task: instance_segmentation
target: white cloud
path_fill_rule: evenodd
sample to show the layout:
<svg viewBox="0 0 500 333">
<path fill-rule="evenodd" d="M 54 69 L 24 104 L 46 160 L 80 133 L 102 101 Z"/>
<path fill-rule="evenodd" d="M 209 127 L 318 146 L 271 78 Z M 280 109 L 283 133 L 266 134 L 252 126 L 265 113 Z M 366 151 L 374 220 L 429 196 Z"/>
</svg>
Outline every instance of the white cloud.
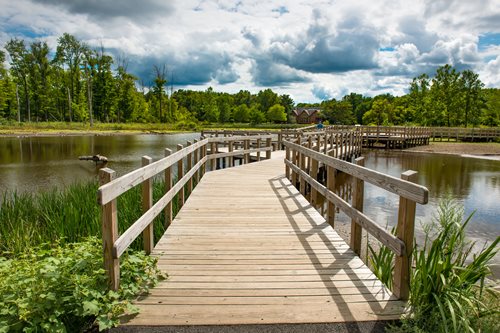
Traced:
<svg viewBox="0 0 500 333">
<path fill-rule="evenodd" d="M 2 46 L 12 37 L 24 38 L 28 43 L 37 38 L 44 38 L 54 50 L 59 36 L 67 32 L 93 46 L 103 46 L 115 55 L 122 55 L 128 59 L 130 68 L 146 82 L 151 81 L 152 65 L 164 63 L 175 73 L 177 87 L 205 89 L 211 84 L 216 90 L 234 92 L 245 89 L 255 92 L 265 86 L 292 95 L 296 101 L 317 101 L 319 96 L 342 97 L 343 92 L 356 92 L 369 95 L 385 92 L 403 94 L 410 79 L 424 72 L 432 74 L 437 67 L 449 62 L 460 69 L 469 68 L 475 70 L 488 86 L 498 86 L 500 46 L 494 45 L 478 49 L 479 35 L 500 33 L 500 3 L 496 0 L 463 1 L 459 0 L 338 1 L 324 0 L 303 1 L 213 0 L 187 0 L 165 1 L 159 0 L 125 1 L 0 0 L 0 42 Z"/>
</svg>

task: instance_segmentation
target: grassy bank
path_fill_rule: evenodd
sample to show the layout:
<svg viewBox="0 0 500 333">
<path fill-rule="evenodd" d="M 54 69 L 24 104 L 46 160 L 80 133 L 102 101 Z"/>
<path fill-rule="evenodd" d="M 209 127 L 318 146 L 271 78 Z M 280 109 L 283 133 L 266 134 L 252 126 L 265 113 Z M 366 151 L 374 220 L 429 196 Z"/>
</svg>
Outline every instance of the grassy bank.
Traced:
<svg viewBox="0 0 500 333">
<path fill-rule="evenodd" d="M 97 122 L 91 127 L 89 123 L 82 123 L 74 122 L 70 123 L 62 122 L 38 122 L 24 123 L 11 122 L 0 124 L 0 135 L 65 135 L 88 134 L 113 134 L 118 133 L 122 134 L 147 133 L 171 133 L 191 131 L 200 131 L 203 129 L 216 129 L 269 130 L 278 130 L 282 128 L 293 128 L 302 127 L 306 125 L 288 124 L 273 124 L 269 123 L 254 125 L 246 123 L 231 123 L 217 124 L 190 122 L 180 122 L 172 124 L 156 123 L 103 123 Z"/>
</svg>

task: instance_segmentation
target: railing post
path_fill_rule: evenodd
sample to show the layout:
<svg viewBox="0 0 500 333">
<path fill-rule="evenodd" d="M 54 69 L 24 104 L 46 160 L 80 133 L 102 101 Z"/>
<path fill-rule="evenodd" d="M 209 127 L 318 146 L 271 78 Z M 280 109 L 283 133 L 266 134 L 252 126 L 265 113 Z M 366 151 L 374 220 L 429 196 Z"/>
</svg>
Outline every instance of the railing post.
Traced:
<svg viewBox="0 0 500 333">
<path fill-rule="evenodd" d="M 300 170 L 304 171 L 305 173 L 306 169 L 306 158 L 305 154 L 301 153 L 300 152 L 300 157 L 299 166 Z M 300 193 L 305 196 L 306 192 L 306 183 L 304 177 L 301 176 L 300 179 Z"/>
<path fill-rule="evenodd" d="M 353 177 L 352 190 L 353 188 L 352 197 L 352 207 L 361 212 L 363 211 L 364 189 L 364 181 L 358 178 Z M 351 219 L 351 228 L 350 247 L 358 256 L 361 252 L 361 245 L 362 227 L 353 219 Z M 364 166 L 365 162 L 364 157 L 360 157 L 355 159 L 355 164 L 359 166 Z"/>
<path fill-rule="evenodd" d="M 118 224 L 116 198 L 108 203 L 102 206 L 102 233 L 104 262 L 104 267 L 108 278 L 109 288 L 115 291 L 119 289 L 120 275 L 119 258 L 114 258 L 113 253 L 113 246 L 118 237 Z M 104 168 L 99 170 L 99 184 L 101 186 L 110 182 L 115 178 L 115 171 L 108 168 Z"/>
<path fill-rule="evenodd" d="M 281 130 L 279 134 L 278 132 L 278 140 L 277 144 L 278 146 L 277 150 L 282 150 L 283 148 L 282 142 L 283 140 L 283 130 Z"/>
<path fill-rule="evenodd" d="M 329 166 L 327 166 L 327 189 L 333 193 L 335 193 L 335 183 L 336 171 L 333 167 Z M 334 228 L 335 214 L 335 205 L 329 200 L 328 199 L 327 216 L 327 221 L 332 228 Z"/>
<path fill-rule="evenodd" d="M 271 157 L 271 149 L 268 148 L 271 147 L 272 141 L 272 139 L 271 138 L 267 138 L 266 141 L 266 146 L 268 149 L 266 152 L 266 159 L 270 159 Z"/>
<path fill-rule="evenodd" d="M 213 155 L 215 156 L 217 148 L 216 146 L 216 142 L 211 142 L 211 155 Z M 214 159 L 211 159 L 211 169 L 212 171 L 216 170 L 216 158 L 212 158 Z"/>
<path fill-rule="evenodd" d="M 179 190 L 178 195 L 178 207 L 179 211 L 180 209 L 184 204 L 185 200 L 185 195 L 184 186 Z M 178 176 L 178 180 L 176 181 L 180 181 L 183 177 L 184 173 L 183 161 L 182 157 L 178 162 L 177 167 L 178 167 L 177 171 Z M 177 147 L 177 151 L 179 151 L 183 149 L 183 145 L 178 143 Z"/>
<path fill-rule="evenodd" d="M 285 174 L 287 179 L 290 180 L 291 180 L 290 175 L 290 168 L 286 163 L 285 165 Z M 288 146 L 284 149 L 286 149 L 286 154 L 285 156 L 286 160 L 290 161 L 290 148 Z"/>
<path fill-rule="evenodd" d="M 168 167 L 165 171 L 164 175 L 165 179 L 165 193 L 167 193 L 171 189 L 173 184 L 172 179 L 172 168 Z M 172 203 L 171 201 L 166 205 L 165 210 L 165 228 L 169 228 L 167 227 L 172 223 L 173 217 Z M 164 152 L 165 157 L 167 157 L 171 155 L 172 154 L 172 150 L 167 148 Z"/>
<path fill-rule="evenodd" d="M 193 159 L 192 153 L 189 153 L 187 156 L 187 170 L 188 172 L 192 169 L 193 165 L 192 157 Z M 190 195 L 193 189 L 193 181 L 192 177 L 188 180 L 187 187 L 187 191 L 188 195 Z M 192 145 L 192 142 L 188 141 L 187 142 L 187 147 Z"/>
<path fill-rule="evenodd" d="M 153 202 L 153 186 L 151 178 L 142 181 L 142 210 L 143 214 L 147 212 L 152 206 Z M 154 248 L 154 244 L 153 223 L 150 223 L 143 231 L 144 250 L 146 254 L 150 254 Z M 142 156 L 142 167 L 146 166 L 152 163 L 152 158 L 148 156 Z"/>
<path fill-rule="evenodd" d="M 234 156 L 229 156 L 228 159 L 228 167 L 233 167 L 234 165 Z M 228 145 L 228 150 L 230 153 L 233 152 L 234 148 L 233 150 L 233 141 L 230 141 Z"/>
<path fill-rule="evenodd" d="M 248 164 L 250 161 L 250 154 L 247 152 L 245 152 L 244 155 L 244 164 Z M 244 151 L 249 150 L 249 139 L 245 139 L 244 142 Z"/>
<path fill-rule="evenodd" d="M 193 164 L 195 165 L 199 162 L 200 158 L 200 154 L 201 150 L 202 149 L 198 148 L 194 151 L 194 159 Z M 197 170 L 193 176 L 197 185 L 199 182 L 199 173 Z M 193 140 L 194 144 L 197 144 L 198 142 L 199 141 L 195 139 Z"/>
<path fill-rule="evenodd" d="M 405 253 L 401 256 L 396 256 L 394 272 L 393 292 L 396 297 L 403 300 L 407 300 L 409 296 L 410 284 L 410 277 L 411 259 L 413 248 L 415 215 L 416 203 L 412 200 L 400 197 L 399 206 L 397 230 L 396 228 L 397 237 L 403 241 L 405 246 Z M 401 179 L 412 182 L 417 182 L 417 172 L 415 171 L 409 170 L 401 174 Z"/>
<path fill-rule="evenodd" d="M 205 158 L 207 155 L 207 149 L 208 143 L 207 143 L 203 145 L 200 150 L 200 160 Z M 200 181 L 206 172 L 206 166 L 207 162 L 204 162 L 199 171 L 200 173 Z"/>
<path fill-rule="evenodd" d="M 259 137 L 256 141 L 257 147 L 257 149 L 260 149 L 261 148 L 261 140 Z M 261 159 L 261 154 L 260 150 L 257 153 L 257 161 L 260 161 Z"/>
<path fill-rule="evenodd" d="M 317 160 L 311 157 L 311 161 L 309 174 L 314 180 L 318 180 L 317 179 L 319 164 Z M 316 207 L 318 199 L 318 195 L 316 190 L 311 186 L 310 197 L 310 201 L 313 207 Z M 318 135 L 316 135 L 316 145 L 314 148 L 314 150 L 319 152 L 320 150 L 321 141 L 321 137 L 318 133 Z"/>
</svg>

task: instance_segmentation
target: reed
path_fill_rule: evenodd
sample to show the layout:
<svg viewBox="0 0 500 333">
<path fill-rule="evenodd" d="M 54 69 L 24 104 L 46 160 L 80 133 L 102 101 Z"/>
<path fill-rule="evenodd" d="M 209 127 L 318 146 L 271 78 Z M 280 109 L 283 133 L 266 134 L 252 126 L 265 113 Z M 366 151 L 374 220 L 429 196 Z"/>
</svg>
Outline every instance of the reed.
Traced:
<svg viewBox="0 0 500 333">
<path fill-rule="evenodd" d="M 64 189 L 53 188 L 39 193 L 7 191 L 3 193 L 0 199 L 0 255 L 15 254 L 23 253 L 26 249 L 38 246 L 44 243 L 70 243 L 80 241 L 89 236 L 101 236 L 101 210 L 96 199 L 96 192 L 99 185 L 95 182 L 73 184 Z M 142 215 L 141 206 L 141 194 L 140 187 L 136 187 L 118 198 L 118 207 L 119 229 L 121 233 Z M 155 240 L 158 240 L 165 231 L 164 224 L 164 215 L 160 214 L 154 222 Z M 153 193 L 154 201 L 158 200 L 164 193 L 164 182 L 155 179 Z M 133 249 L 142 250 L 142 242 L 140 238 L 132 245 Z M 173 207 L 174 215 L 178 211 L 176 202 L 174 198 Z"/>
<path fill-rule="evenodd" d="M 464 220 L 463 208 L 450 198 L 446 198 L 440 202 L 437 216 L 424 229 L 426 235 L 423 246 L 413 248 L 413 265 L 411 276 L 409 307 L 409 313 L 395 330 L 399 332 L 489 332 L 496 332 L 498 327 L 498 321 L 490 318 L 498 318 L 500 301 L 498 290 L 485 286 L 485 279 L 490 273 L 488 264 L 498 251 L 499 237 L 477 254 L 472 253 L 474 243 L 467 240 L 465 236 L 465 230 L 473 215 Z M 378 252 L 372 251 L 372 264 L 376 266 L 375 273 L 383 282 L 392 276 L 394 255 L 389 254 L 386 248 L 382 247 Z"/>
</svg>

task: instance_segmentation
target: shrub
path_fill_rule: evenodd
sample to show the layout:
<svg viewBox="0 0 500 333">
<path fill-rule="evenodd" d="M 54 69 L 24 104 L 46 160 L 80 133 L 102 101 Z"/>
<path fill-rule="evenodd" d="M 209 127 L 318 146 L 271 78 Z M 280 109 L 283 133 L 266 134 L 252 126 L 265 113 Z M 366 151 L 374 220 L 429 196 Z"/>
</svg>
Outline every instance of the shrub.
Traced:
<svg viewBox="0 0 500 333">
<path fill-rule="evenodd" d="M 122 282 L 119 292 L 108 291 L 106 278 L 102 260 L 102 248 L 99 238 L 91 237 L 81 242 L 62 245 L 44 245 L 32 249 L 13 259 L 0 258 L 0 332 L 19 331 L 33 332 L 40 331 L 56 332 L 83 331 L 95 325 L 101 330 L 115 326 L 118 322 L 118 317 L 123 314 L 137 312 L 128 300 L 139 293 L 145 292 L 162 277 L 156 266 L 156 258 L 148 256 L 141 252 L 128 252 L 122 256 Z"/>
</svg>

